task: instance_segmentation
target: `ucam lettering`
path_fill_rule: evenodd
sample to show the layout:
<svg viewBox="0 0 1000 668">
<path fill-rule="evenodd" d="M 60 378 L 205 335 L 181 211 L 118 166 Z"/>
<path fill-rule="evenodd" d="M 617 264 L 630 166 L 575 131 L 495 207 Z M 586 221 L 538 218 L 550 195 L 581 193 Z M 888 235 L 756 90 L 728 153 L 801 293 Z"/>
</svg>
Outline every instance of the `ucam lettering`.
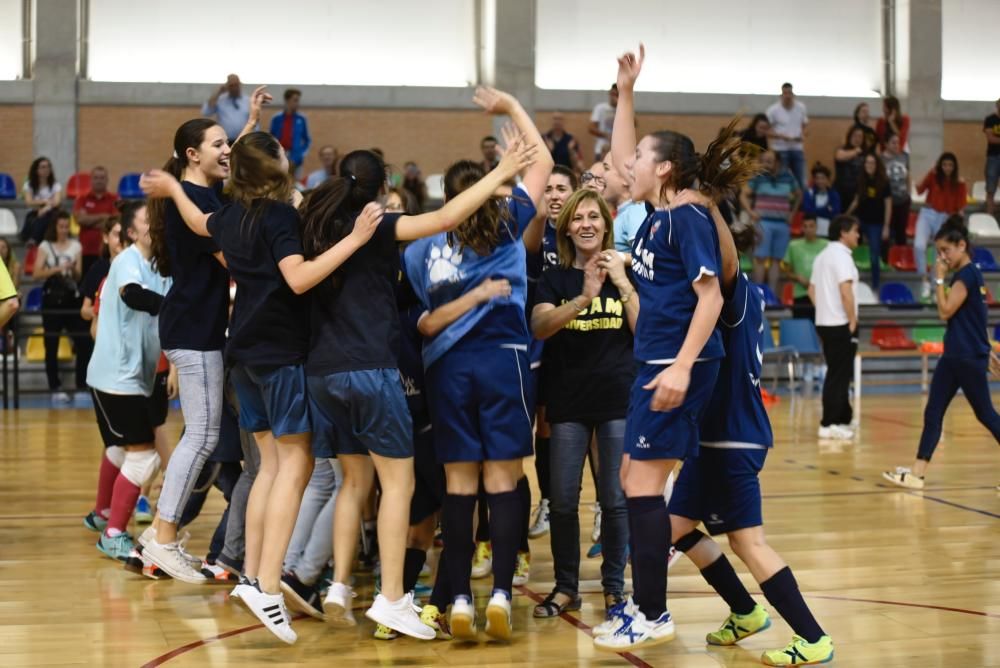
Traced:
<svg viewBox="0 0 1000 668">
<path fill-rule="evenodd" d="M 589 320 L 582 320 L 578 319 L 571 321 L 564 326 L 564 329 L 579 331 L 608 330 L 616 330 L 622 328 L 623 320 L 621 317 L 602 317 Z"/>
<path fill-rule="evenodd" d="M 633 256 L 632 268 L 634 273 L 649 281 L 654 281 L 654 268 L 655 256 L 653 252 L 642 247 L 645 240 L 640 239 L 635 248 L 635 252 Z"/>
</svg>

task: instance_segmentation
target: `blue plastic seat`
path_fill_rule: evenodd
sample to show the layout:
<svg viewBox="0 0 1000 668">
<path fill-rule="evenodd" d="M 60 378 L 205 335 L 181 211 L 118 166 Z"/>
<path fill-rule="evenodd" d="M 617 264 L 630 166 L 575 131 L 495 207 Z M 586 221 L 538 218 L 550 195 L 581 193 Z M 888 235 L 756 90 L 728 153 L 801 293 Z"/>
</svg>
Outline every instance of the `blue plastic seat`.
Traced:
<svg viewBox="0 0 1000 668">
<path fill-rule="evenodd" d="M 822 354 L 822 348 L 818 334 L 812 321 L 808 319 L 786 319 L 779 322 L 780 346 L 785 347 L 790 347 L 796 350 L 800 356 L 817 356 Z"/>
<path fill-rule="evenodd" d="M 782 308 L 783 306 L 781 302 L 767 284 L 755 284 L 761 293 L 767 308 Z"/>
<path fill-rule="evenodd" d="M 36 312 L 40 310 L 42 306 L 42 286 L 38 286 L 29 291 L 25 300 L 24 310 L 27 312 Z"/>
<path fill-rule="evenodd" d="M 882 285 L 880 292 L 880 301 L 885 304 L 892 306 L 913 306 L 918 304 L 909 288 L 905 284 L 899 283 L 887 283 Z"/>
<path fill-rule="evenodd" d="M 798 357 L 798 351 L 791 345 L 776 345 L 771 324 L 765 319 L 762 335 L 762 362 L 767 363 L 768 361 L 778 364 L 784 362 L 787 366 L 789 387 L 793 386 L 795 374 L 795 363 Z M 778 379 L 778 366 L 774 366 L 773 387 L 776 391 Z"/>
<path fill-rule="evenodd" d="M 146 197 L 139 185 L 141 174 L 137 173 L 129 173 L 122 176 L 118 185 L 118 196 L 124 199 L 142 199 Z"/>
<path fill-rule="evenodd" d="M 10 174 L 0 172 L 0 199 L 8 200 L 9 199 L 16 199 L 18 194 L 16 184 L 13 178 Z"/>
<path fill-rule="evenodd" d="M 1000 265 L 998 265 L 992 253 L 989 249 L 978 246 L 973 249 L 973 262 L 978 266 L 981 271 L 1000 271 Z"/>
</svg>

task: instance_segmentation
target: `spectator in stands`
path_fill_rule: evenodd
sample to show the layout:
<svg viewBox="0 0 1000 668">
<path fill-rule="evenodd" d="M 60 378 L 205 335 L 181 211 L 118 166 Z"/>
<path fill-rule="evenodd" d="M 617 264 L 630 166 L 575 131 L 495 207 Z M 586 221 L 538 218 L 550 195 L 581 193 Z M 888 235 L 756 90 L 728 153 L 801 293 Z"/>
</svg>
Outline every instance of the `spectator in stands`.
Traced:
<svg viewBox="0 0 1000 668">
<path fill-rule="evenodd" d="M 419 215 L 422 211 L 418 204 L 414 195 L 407 189 L 400 187 L 390 187 L 386 193 L 384 200 L 384 208 L 387 213 L 400 213 L 404 215 Z"/>
<path fill-rule="evenodd" d="M 889 96 L 883 99 L 883 117 L 878 120 L 876 126 L 876 133 L 879 142 L 880 148 L 884 149 L 890 134 L 897 134 L 900 139 L 901 150 L 908 153 L 908 135 L 910 127 L 910 117 L 902 113 L 899 100 L 894 96 Z"/>
<path fill-rule="evenodd" d="M 289 170 L 297 179 L 301 177 L 303 163 L 311 143 L 307 119 L 298 111 L 301 98 L 301 91 L 294 88 L 289 88 L 284 91 L 284 110 L 273 117 L 270 126 L 270 133 L 278 139 L 287 156 L 289 164 Z"/>
<path fill-rule="evenodd" d="M 889 240 L 892 205 L 892 194 L 883 163 L 877 155 L 872 153 L 865 156 L 856 194 L 848 208 L 847 213 L 858 218 L 863 232 L 870 250 L 872 288 L 876 290 L 880 287 L 880 269 L 881 261 L 887 258 L 887 244 L 882 244 Z"/>
<path fill-rule="evenodd" d="M 21 234 L 22 239 L 30 244 L 36 244 L 42 241 L 55 212 L 61 204 L 63 196 L 61 184 L 56 180 L 51 162 L 47 157 L 38 157 L 30 165 L 28 178 L 22 188 L 23 195 L 26 205 L 32 209 L 27 215 Z"/>
<path fill-rule="evenodd" d="M 417 209 L 417 213 L 423 212 L 428 196 L 426 183 L 418 166 L 415 162 L 410 162 L 405 163 L 402 183 L 401 187 L 412 195 L 416 201 Z"/>
<path fill-rule="evenodd" d="M 19 308 L 18 294 L 10 275 L 4 262 L 0 261 L 0 328 L 3 328 L 7 323 L 16 313 Z"/>
<path fill-rule="evenodd" d="M 816 330 L 822 342 L 823 352 L 828 369 L 824 381 L 822 396 L 823 413 L 818 435 L 820 439 L 849 440 L 853 438 L 853 412 L 849 399 L 849 385 L 853 374 L 854 358 L 857 352 L 858 314 L 856 291 L 860 276 L 851 254 L 858 244 L 860 235 L 858 220 L 852 216 L 840 215 L 831 220 L 829 236 L 831 243 L 815 258 L 808 293 L 816 309 Z"/>
<path fill-rule="evenodd" d="M 497 147 L 497 138 L 491 135 L 484 137 L 481 141 L 480 148 L 483 159 L 480 164 L 485 172 L 490 172 L 500 163 L 500 156 Z"/>
<path fill-rule="evenodd" d="M 802 207 L 803 212 L 807 218 L 814 218 L 818 235 L 825 239 L 828 232 L 830 220 L 842 212 L 842 204 L 839 194 L 831 188 L 831 174 L 829 168 L 818 162 L 813 165 L 811 173 L 813 185 L 805 191 Z"/>
<path fill-rule="evenodd" d="M 865 153 L 874 151 L 878 143 L 878 139 L 875 131 L 870 125 L 870 109 L 868 103 L 862 102 L 855 107 L 853 118 L 854 122 L 852 127 L 860 128 L 863 133 L 863 141 L 862 146 Z"/>
<path fill-rule="evenodd" d="M 772 291 L 777 292 L 781 261 L 787 250 L 790 238 L 790 221 L 798 210 L 802 198 L 798 182 L 789 170 L 785 168 L 777 154 L 769 150 L 761 155 L 760 162 L 763 172 L 751 180 L 744 189 L 741 198 L 743 209 L 749 212 L 759 231 L 760 242 L 755 250 L 754 265 L 754 282 L 763 283 L 767 270 L 767 282 Z"/>
<path fill-rule="evenodd" d="M 909 155 L 901 150 L 900 139 L 898 135 L 892 134 L 888 139 L 881 157 L 885 167 L 892 194 L 892 213 L 890 225 L 890 235 L 894 245 L 907 245 L 907 228 L 911 207 L 911 182 L 909 168 Z"/>
<path fill-rule="evenodd" d="M 768 138 L 770 127 L 770 123 L 766 114 L 759 113 L 754 116 L 749 124 L 740 134 L 741 139 L 744 143 L 753 145 L 759 148 L 761 153 L 769 149 Z"/>
<path fill-rule="evenodd" d="M 103 166 L 97 166 L 91 170 L 91 190 L 85 195 L 74 202 L 73 213 L 80 228 L 79 241 L 82 248 L 83 263 L 82 268 L 84 276 L 101 257 L 104 233 L 104 226 L 107 221 L 118 214 L 117 204 L 119 197 L 113 192 L 108 190 L 108 172 Z"/>
<path fill-rule="evenodd" d="M 76 388 L 85 391 L 87 366 L 92 346 L 87 330 L 87 326 L 78 313 L 81 303 L 78 284 L 82 277 L 82 250 L 79 242 L 70 236 L 70 214 L 64 210 L 59 209 L 52 218 L 44 240 L 39 246 L 33 274 L 35 278 L 43 280 L 42 318 L 44 331 L 45 365 L 49 389 L 57 402 L 70 403 L 73 399 L 61 390 L 58 365 L 58 352 L 60 335 L 65 330 L 71 335 L 76 351 Z"/>
<path fill-rule="evenodd" d="M 817 221 L 811 217 L 806 217 L 803 221 L 803 237 L 791 241 L 784 257 L 783 261 L 788 277 L 793 283 L 793 295 L 794 299 L 793 318 L 803 318 L 813 320 L 816 311 L 808 295 L 808 289 L 812 273 L 814 261 L 821 251 L 825 249 L 829 242 L 827 238 L 817 236 L 818 230 Z"/>
<path fill-rule="evenodd" d="M 986 183 L 986 212 L 993 216 L 995 209 L 994 200 L 1000 175 L 1000 98 L 995 102 L 995 112 L 986 117 L 983 124 L 983 131 L 987 141 L 987 149 L 985 175 Z"/>
<path fill-rule="evenodd" d="M 89 270 L 83 273 L 83 279 L 80 284 L 80 295 L 82 299 L 80 314 L 81 318 L 90 323 L 89 327 L 92 338 L 96 338 L 96 312 L 95 305 L 98 301 L 98 294 L 100 287 L 110 270 L 111 263 L 124 247 L 121 235 L 121 222 L 117 216 L 105 221 L 102 232 L 102 254 Z"/>
<path fill-rule="evenodd" d="M 595 142 L 594 151 L 595 160 L 600 161 L 609 149 L 615 113 L 618 102 L 618 91 L 617 82 L 609 89 L 607 102 L 601 102 L 595 105 L 591 115 L 588 130 L 591 135 L 598 138 Z"/>
<path fill-rule="evenodd" d="M 842 205 L 846 206 L 852 201 L 857 190 L 857 185 L 863 165 L 864 149 L 864 133 L 862 129 L 852 125 L 846 134 L 844 145 L 837 149 L 835 153 L 835 175 L 834 186 L 840 198 Z"/>
<path fill-rule="evenodd" d="M 339 158 L 339 154 L 336 148 L 330 145 L 324 145 L 319 152 L 319 157 L 322 167 L 309 174 L 306 183 L 306 190 L 313 190 L 335 174 Z"/>
<path fill-rule="evenodd" d="M 951 215 L 964 213 L 967 202 L 967 190 L 965 182 L 960 178 L 958 161 L 954 153 L 946 152 L 940 156 L 932 170 L 928 173 L 917 187 L 918 194 L 927 193 L 925 205 L 921 208 L 917 218 L 914 242 L 914 249 L 918 271 L 922 279 L 922 298 L 929 298 L 931 291 L 927 270 L 928 259 L 927 254 L 927 241 L 933 239 L 942 225 Z"/>
<path fill-rule="evenodd" d="M 578 173 L 583 172 L 583 161 L 581 149 L 575 137 L 565 131 L 565 116 L 560 112 L 554 111 L 551 117 L 552 127 L 542 136 L 551 154 L 556 165 L 562 165 Z"/>
<path fill-rule="evenodd" d="M 204 117 L 216 117 L 226 133 L 230 143 L 234 142 L 243 130 L 249 119 L 251 99 L 242 92 L 240 77 L 235 74 L 229 74 L 225 83 L 220 86 L 203 106 L 201 112 Z"/>
<path fill-rule="evenodd" d="M 770 149 L 777 153 L 781 161 L 794 176 L 799 184 L 800 189 L 806 186 L 803 142 L 809 120 L 805 105 L 796 100 L 791 83 L 783 83 L 780 100 L 767 109 L 767 117 L 771 127 L 769 132 L 770 142 Z"/>
<path fill-rule="evenodd" d="M 22 271 L 21 264 L 18 260 L 8 240 L 4 238 L 0 238 L 0 258 L 7 270 L 10 278 L 15 288 L 19 288 L 20 284 Z"/>
</svg>

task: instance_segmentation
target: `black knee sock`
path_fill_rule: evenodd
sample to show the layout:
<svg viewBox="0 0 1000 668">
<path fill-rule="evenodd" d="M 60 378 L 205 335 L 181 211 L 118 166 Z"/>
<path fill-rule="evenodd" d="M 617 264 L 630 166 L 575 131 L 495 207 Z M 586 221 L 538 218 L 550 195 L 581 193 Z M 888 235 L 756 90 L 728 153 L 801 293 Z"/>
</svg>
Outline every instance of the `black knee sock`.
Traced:
<svg viewBox="0 0 1000 668">
<path fill-rule="evenodd" d="M 495 494 L 487 494 L 491 519 L 491 538 L 493 550 L 493 563 L 494 591 L 501 590 L 509 595 L 512 590 L 512 583 L 517 557 L 517 549 L 520 541 L 523 516 L 520 506 L 520 494 L 517 490 Z"/>
<path fill-rule="evenodd" d="M 476 499 L 476 495 L 464 495 L 446 494 L 442 511 L 442 525 L 445 550 L 448 554 L 450 592 L 453 598 L 462 595 L 471 598 L 471 563 L 474 550 L 472 531 L 472 521 Z"/>
<path fill-rule="evenodd" d="M 637 534 L 632 514 L 628 512 L 627 516 L 628 530 L 628 540 L 627 544 L 628 552 L 628 559 L 631 563 L 633 601 L 636 597 L 636 592 L 640 591 L 640 574 L 635 562 L 634 557 L 636 553 L 635 541 Z"/>
<path fill-rule="evenodd" d="M 550 499 L 550 438 L 546 437 L 536 436 L 534 445 L 535 449 L 535 466 L 541 498 L 546 499 Z"/>
<path fill-rule="evenodd" d="M 484 488 L 480 484 L 480 489 L 477 498 L 477 514 L 478 520 L 475 538 L 476 542 L 488 542 L 490 539 L 490 525 L 487 498 Z"/>
<path fill-rule="evenodd" d="M 519 550 L 523 552 L 530 552 L 528 531 L 530 527 L 531 505 L 531 493 L 529 484 L 526 476 L 522 476 L 518 481 L 517 486 L 521 507 L 522 524 Z"/>
<path fill-rule="evenodd" d="M 635 550 L 632 556 L 633 574 L 638 572 L 641 582 L 641 587 L 634 587 L 634 600 L 645 617 L 651 622 L 659 618 L 666 611 L 667 557 L 670 545 L 670 522 L 665 501 L 662 495 L 627 498 L 627 504 L 631 527 L 635 536 L 633 541 Z"/>
<path fill-rule="evenodd" d="M 815 643 L 825 634 L 812 614 L 804 600 L 790 568 L 786 567 L 761 584 L 761 589 L 769 603 L 773 606 L 791 627 L 795 633 L 811 643 Z"/>
<path fill-rule="evenodd" d="M 700 571 L 706 581 L 723 599 L 729 605 L 731 612 L 741 615 L 746 615 L 753 611 L 756 604 L 738 577 L 727 557 L 723 554 L 711 564 Z"/>
<path fill-rule="evenodd" d="M 435 580 L 429 601 L 430 605 L 435 605 L 442 613 L 453 600 L 449 582 L 449 571 L 446 550 L 442 550 L 439 559 L 435 576 Z"/>
<path fill-rule="evenodd" d="M 408 592 L 413 591 L 426 560 L 426 551 L 413 548 L 407 548 L 404 559 L 403 582 L 403 586 L 404 592 Z"/>
</svg>

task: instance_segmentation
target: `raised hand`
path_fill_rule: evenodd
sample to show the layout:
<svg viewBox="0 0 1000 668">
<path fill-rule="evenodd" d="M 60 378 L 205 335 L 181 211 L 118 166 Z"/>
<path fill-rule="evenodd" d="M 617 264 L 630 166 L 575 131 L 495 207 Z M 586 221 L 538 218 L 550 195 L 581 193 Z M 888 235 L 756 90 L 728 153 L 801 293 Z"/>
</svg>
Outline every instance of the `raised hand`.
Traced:
<svg viewBox="0 0 1000 668">
<path fill-rule="evenodd" d="M 370 202 L 364 208 L 355 221 L 354 227 L 349 236 L 361 247 L 370 240 L 383 218 L 384 212 L 384 208 L 375 202 Z"/>
<path fill-rule="evenodd" d="M 589 300 L 591 300 L 599 295 L 605 280 L 609 273 L 599 265 L 603 254 L 599 253 L 589 259 L 584 268 L 583 296 Z"/>
<path fill-rule="evenodd" d="M 251 97 L 250 114 L 250 118 L 255 121 L 259 119 L 262 107 L 271 102 L 273 98 L 266 90 L 267 86 L 263 85 L 256 88 L 253 92 Z"/>
<path fill-rule="evenodd" d="M 640 42 L 638 58 L 633 52 L 627 52 L 618 58 L 618 67 L 617 83 L 619 90 L 632 90 L 637 79 L 641 71 L 645 56 L 645 51 L 644 44 Z"/>
<path fill-rule="evenodd" d="M 501 128 L 501 142 L 497 144 L 496 148 L 498 155 L 502 158 L 506 153 L 509 147 L 523 137 L 523 136 L 512 123 L 505 123 Z"/>
<path fill-rule="evenodd" d="M 477 297 L 480 302 L 485 302 L 497 297 L 510 297 L 512 290 L 510 283 L 507 279 L 497 279 L 487 278 L 474 289 Z"/>
<path fill-rule="evenodd" d="M 506 147 L 500 162 L 496 168 L 503 175 L 508 179 L 512 178 L 523 170 L 534 164 L 538 155 L 538 146 L 534 144 L 527 144 L 523 135 L 519 135 L 511 144 Z"/>
<path fill-rule="evenodd" d="M 486 86 L 478 86 L 473 97 L 473 102 L 481 107 L 488 113 L 495 115 L 509 114 L 514 108 L 518 101 L 510 94 L 492 87 Z"/>
<path fill-rule="evenodd" d="M 621 286 L 628 281 L 623 260 L 620 254 L 616 250 L 612 249 L 603 251 L 597 255 L 597 266 L 604 271 L 616 286 Z"/>
<path fill-rule="evenodd" d="M 179 183 L 175 177 L 167 172 L 157 169 L 155 169 L 143 174 L 140 179 L 140 187 L 147 196 L 151 198 L 168 198 L 172 196 L 173 189 L 179 187 Z"/>
</svg>

